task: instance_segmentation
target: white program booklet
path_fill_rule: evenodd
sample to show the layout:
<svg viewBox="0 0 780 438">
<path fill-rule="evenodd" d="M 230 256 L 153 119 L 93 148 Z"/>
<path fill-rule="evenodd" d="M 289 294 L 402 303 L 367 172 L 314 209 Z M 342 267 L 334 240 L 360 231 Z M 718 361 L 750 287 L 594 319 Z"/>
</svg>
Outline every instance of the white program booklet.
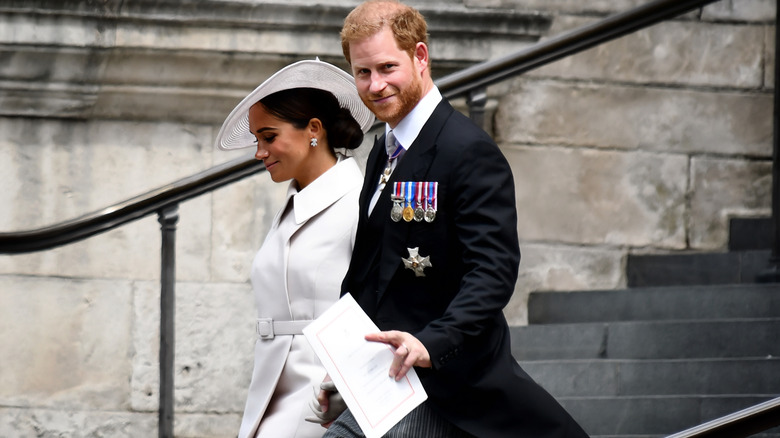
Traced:
<svg viewBox="0 0 780 438">
<path fill-rule="evenodd" d="M 365 341 L 364 336 L 369 333 L 375 333 L 380 331 L 349 293 L 345 295 L 304 329 L 303 333 L 318 356 L 367 438 L 379 438 L 411 411 L 428 398 L 413 367 L 402 380 L 396 381 L 388 375 L 393 356 L 393 347 L 383 343 Z"/>
</svg>

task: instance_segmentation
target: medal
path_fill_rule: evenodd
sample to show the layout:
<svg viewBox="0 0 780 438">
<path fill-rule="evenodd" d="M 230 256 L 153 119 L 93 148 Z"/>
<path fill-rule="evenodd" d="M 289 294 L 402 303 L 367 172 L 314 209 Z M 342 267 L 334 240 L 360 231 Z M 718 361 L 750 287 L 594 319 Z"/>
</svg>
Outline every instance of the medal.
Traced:
<svg viewBox="0 0 780 438">
<path fill-rule="evenodd" d="M 382 188 L 386 185 L 389 180 L 392 173 L 392 161 L 399 156 L 402 150 L 403 150 L 402 146 L 398 145 L 398 146 L 391 156 L 388 157 L 387 164 L 383 172 L 380 176 L 379 184 Z"/>
<path fill-rule="evenodd" d="M 402 214 L 404 221 L 409 222 L 414 218 L 414 211 L 412 207 L 413 197 L 412 193 L 413 187 L 412 182 L 403 182 L 405 194 L 405 202 L 403 212 Z"/>
<path fill-rule="evenodd" d="M 393 193 L 391 197 L 393 204 L 390 214 L 391 219 L 395 222 L 399 222 L 402 218 L 403 213 L 403 209 L 401 205 L 403 198 L 400 194 L 401 192 L 401 182 L 394 182 L 394 188 Z"/>
<path fill-rule="evenodd" d="M 422 221 L 424 216 L 424 210 L 422 206 L 423 200 L 422 202 L 423 196 L 423 188 L 424 182 L 415 182 L 414 184 L 416 189 L 415 204 L 416 206 L 414 210 L 414 220 L 418 222 Z"/>
<path fill-rule="evenodd" d="M 419 248 L 408 248 L 409 256 L 408 258 L 401 258 L 404 264 L 406 269 L 413 270 L 416 277 L 425 277 L 424 268 L 428 267 L 432 267 L 429 256 L 421 257 L 418 252 Z"/>
<path fill-rule="evenodd" d="M 437 194 L 438 182 L 426 182 L 427 193 L 426 200 L 426 204 L 427 204 L 424 216 L 425 221 L 429 223 L 435 219 L 437 208 Z"/>
<path fill-rule="evenodd" d="M 389 161 L 388 164 L 381 175 L 379 184 L 383 187 L 385 186 L 388 181 L 390 177 L 391 171 L 392 170 Z"/>
</svg>

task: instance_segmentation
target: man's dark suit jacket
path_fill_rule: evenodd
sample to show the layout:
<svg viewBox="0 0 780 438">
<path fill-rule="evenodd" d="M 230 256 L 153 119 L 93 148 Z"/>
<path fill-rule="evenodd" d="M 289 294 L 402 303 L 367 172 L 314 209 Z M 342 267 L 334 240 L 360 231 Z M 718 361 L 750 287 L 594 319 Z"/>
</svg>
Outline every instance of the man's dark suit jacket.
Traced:
<svg viewBox="0 0 780 438">
<path fill-rule="evenodd" d="M 342 293 L 350 292 L 381 330 L 399 330 L 409 332 L 419 339 L 430 353 L 432 369 L 416 368 L 429 397 L 429 405 L 452 423 L 478 437 L 582 437 L 587 436 L 555 400 L 523 371 L 511 355 L 509 329 L 502 311 L 513 293 L 520 257 L 517 233 L 514 182 L 508 163 L 492 139 L 446 101 L 442 100 L 398 165 L 369 218 L 367 208 L 387 159 L 383 137 L 377 141 L 369 156 L 360 201 L 360 215 L 355 246 L 349 270 L 342 285 Z M 438 210 L 434 222 L 392 222 L 390 216 L 393 181 L 419 181 L 438 182 Z M 409 257 L 409 248 L 419 248 L 419 256 L 429 256 L 432 266 L 424 269 L 425 277 L 419 277 L 402 263 L 402 258 Z"/>
</svg>

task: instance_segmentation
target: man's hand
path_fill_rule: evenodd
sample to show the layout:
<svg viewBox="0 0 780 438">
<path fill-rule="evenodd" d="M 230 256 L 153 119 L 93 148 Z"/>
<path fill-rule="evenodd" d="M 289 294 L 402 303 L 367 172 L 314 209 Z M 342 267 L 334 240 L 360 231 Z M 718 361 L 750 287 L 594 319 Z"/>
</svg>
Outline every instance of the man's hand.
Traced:
<svg viewBox="0 0 780 438">
<path fill-rule="evenodd" d="M 388 375 L 397 381 L 401 380 L 413 366 L 428 368 L 432 366 L 429 354 L 424 345 L 416 338 L 412 335 L 406 332 L 396 331 L 386 331 L 366 335 L 364 339 L 374 342 L 380 342 L 391 345 L 395 349 L 394 356 Z"/>
</svg>

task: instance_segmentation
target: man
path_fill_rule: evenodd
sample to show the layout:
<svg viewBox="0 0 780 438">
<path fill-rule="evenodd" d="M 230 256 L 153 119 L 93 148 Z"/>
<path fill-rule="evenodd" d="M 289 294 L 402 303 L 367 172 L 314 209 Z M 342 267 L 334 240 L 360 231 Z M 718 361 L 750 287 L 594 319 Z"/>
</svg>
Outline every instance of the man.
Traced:
<svg viewBox="0 0 780 438">
<path fill-rule="evenodd" d="M 509 329 L 502 311 L 513 293 L 520 257 L 516 227 L 514 183 L 509 164 L 491 138 L 443 99 L 431 78 L 425 19 L 414 9 L 393 0 L 363 2 L 347 16 L 341 35 L 344 54 L 350 65 L 360 97 L 378 119 L 386 122 L 386 135 L 375 144 L 369 156 L 360 200 L 359 225 L 350 266 L 341 290 L 350 293 L 383 332 L 369 335 L 365 339 L 392 345 L 396 353 L 388 375 L 400 380 L 414 365 L 430 398 L 387 433 L 391 437 L 583 437 L 588 436 L 557 402 L 520 368 L 510 351 Z M 363 436 L 348 409 L 331 425 L 325 437 Z M 391 134 L 398 142 L 384 143 Z"/>
</svg>

